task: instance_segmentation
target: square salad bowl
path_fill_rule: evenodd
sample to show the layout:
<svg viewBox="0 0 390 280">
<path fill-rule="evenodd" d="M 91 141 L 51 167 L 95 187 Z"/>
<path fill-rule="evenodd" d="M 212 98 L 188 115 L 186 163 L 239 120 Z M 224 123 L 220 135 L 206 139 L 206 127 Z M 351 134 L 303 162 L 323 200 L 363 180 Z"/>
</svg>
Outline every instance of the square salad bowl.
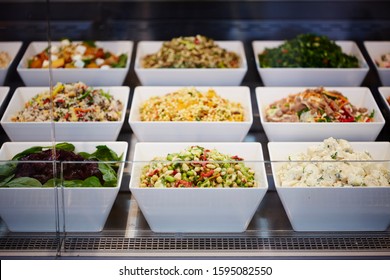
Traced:
<svg viewBox="0 0 390 280">
<path fill-rule="evenodd" d="M 9 182 L 5 182 L 4 176 L 1 177 L 2 183 L 0 190 L 0 215 L 10 231 L 15 232 L 53 232 L 57 231 L 76 232 L 98 232 L 102 230 L 119 191 L 123 175 L 124 161 L 109 161 L 93 161 L 64 161 L 56 165 L 59 176 L 58 184 L 54 188 L 54 182 L 50 180 L 44 184 L 28 176 L 16 176 Z M 10 160 L 17 154 L 33 147 L 43 147 L 52 148 L 53 142 L 7 142 L 2 145 L 0 152 L 1 166 L 3 170 L 15 166 L 17 171 L 23 165 L 36 170 L 42 170 L 42 166 L 53 169 L 54 161 L 42 161 Z M 91 168 L 92 164 L 100 165 L 98 170 L 102 170 L 100 166 L 115 165 L 116 178 L 110 185 L 102 184 L 97 186 L 92 177 L 85 179 L 82 183 L 78 180 L 70 181 L 64 175 L 72 169 L 74 173 Z M 72 142 L 75 153 L 94 153 L 98 146 L 108 148 L 119 156 L 126 156 L 128 143 L 119 142 Z M 56 149 L 56 154 L 60 150 Z M 56 143 L 60 145 L 65 143 Z"/>
<path fill-rule="evenodd" d="M 338 160 L 337 152 L 333 153 L 328 160 L 322 161 L 318 160 L 306 161 L 297 160 L 296 154 L 308 152 L 313 153 L 321 153 L 325 148 L 312 148 L 323 143 L 320 142 L 269 142 L 268 147 L 271 160 L 271 165 L 276 189 L 292 226 L 295 231 L 384 231 L 390 226 L 390 187 L 389 183 L 390 157 L 390 142 L 349 142 L 354 152 L 369 153 L 373 160 L 369 161 Z M 376 178 L 379 169 L 387 171 L 387 179 L 378 183 L 367 183 L 374 182 L 371 178 Z M 349 152 L 350 148 L 341 147 L 336 149 L 339 153 Z M 341 184 L 327 184 L 335 178 L 339 178 Z M 386 171 L 384 171 L 384 178 L 386 177 Z"/>
<path fill-rule="evenodd" d="M 378 90 L 382 99 L 385 104 L 385 106 L 390 113 L 390 87 L 379 87 Z"/>
<path fill-rule="evenodd" d="M 127 59 L 125 67 L 121 68 L 109 68 L 105 69 L 101 68 L 53 68 L 52 71 L 53 84 L 60 82 L 66 83 L 83 82 L 92 86 L 118 86 L 122 85 L 129 71 L 133 45 L 133 41 L 96 41 L 95 44 L 105 50 L 118 55 L 123 54 L 127 54 Z M 50 81 L 49 70 L 48 68 L 28 68 L 28 63 L 31 58 L 44 50 L 48 47 L 48 43 L 44 41 L 32 41 L 26 50 L 17 68 L 17 70 L 23 81 L 26 86 L 49 86 Z M 58 46 L 62 43 L 59 41 L 52 42 L 52 46 Z M 79 41 L 74 41 L 74 43 L 79 43 Z"/>
<path fill-rule="evenodd" d="M 241 83 L 248 69 L 243 43 L 240 41 L 215 41 L 218 46 L 227 50 L 236 52 L 239 56 L 241 61 L 240 67 L 236 68 L 143 68 L 141 64 L 143 57 L 149 54 L 156 53 L 162 46 L 165 41 L 140 41 L 137 45 L 135 63 L 135 72 L 143 86 L 189 86 L 239 86 Z"/>
<path fill-rule="evenodd" d="M 390 41 L 366 41 L 365 40 L 364 45 L 368 53 L 370 58 L 373 63 L 376 70 L 379 76 L 381 82 L 383 86 L 390 86 L 390 61 L 388 62 L 387 63 L 387 67 L 383 67 L 378 64 L 381 60 L 381 57 L 387 55 L 387 59 L 390 60 Z"/>
<path fill-rule="evenodd" d="M 360 67 L 356 68 L 287 68 L 278 67 L 272 68 L 265 68 L 260 65 L 258 55 L 263 52 L 266 48 L 274 48 L 282 45 L 285 41 L 253 41 L 252 44 L 257 69 L 262 81 L 265 86 L 339 86 L 357 86 L 361 85 L 369 70 L 367 62 L 355 42 L 351 41 L 335 41 L 336 44 L 340 46 L 343 52 L 347 54 L 356 56 L 358 59 Z"/>
<path fill-rule="evenodd" d="M 3 105 L 3 103 L 7 96 L 9 92 L 9 89 L 11 88 L 7 87 L 0 86 L 0 109 Z"/>
<path fill-rule="evenodd" d="M 7 66 L 3 68 L 0 67 L 0 86 L 4 85 L 4 82 L 11 66 L 15 61 L 15 59 L 22 45 L 22 42 L 16 41 L 12 42 L 0 42 L 0 53 L 3 52 L 7 54 L 10 59 L 10 60 Z"/>
<path fill-rule="evenodd" d="M 218 96 L 231 102 L 240 103 L 243 109 L 244 121 L 142 121 L 140 115 L 140 106 L 152 97 L 162 97 L 169 93 L 175 92 L 182 89 L 182 87 L 172 86 L 168 87 L 146 86 L 140 86 L 135 88 L 134 95 L 132 101 L 129 118 L 129 123 L 135 135 L 139 141 L 148 142 L 186 142 L 190 141 L 209 142 L 239 142 L 243 140 L 247 134 L 253 122 L 251 98 L 249 88 L 242 86 L 233 86 L 197 87 L 194 89 L 205 95 L 209 89 L 212 89 Z"/>
<path fill-rule="evenodd" d="M 2 117 L 0 122 L 5 132 L 12 141 L 49 141 L 53 138 L 51 134 L 54 125 L 55 140 L 60 141 L 115 141 L 119 134 L 125 119 L 130 89 L 126 86 L 114 86 L 110 87 L 91 87 L 94 89 L 100 89 L 109 94 L 116 100 L 122 103 L 121 115 L 118 121 L 65 121 L 52 122 L 50 121 L 28 121 L 16 122 L 11 120 L 20 111 L 24 109 L 25 104 L 38 94 L 48 91 L 49 87 L 20 87 L 16 89 Z M 41 113 L 44 111 L 38 111 Z"/>
<path fill-rule="evenodd" d="M 326 138 L 331 137 L 340 138 L 352 141 L 374 141 L 385 125 L 385 120 L 369 88 L 363 87 L 325 87 L 324 89 L 328 91 L 337 91 L 347 98 L 350 103 L 358 108 L 366 108 L 369 113 L 374 112 L 374 118 L 372 122 L 276 122 L 268 121 L 266 117 L 267 108 L 273 103 L 287 97 L 291 94 L 297 94 L 306 90 L 308 87 L 257 87 L 255 91 L 260 116 L 260 120 L 269 141 L 321 141 Z"/>
<path fill-rule="evenodd" d="M 203 143 L 199 144 L 193 143 L 174 143 L 136 143 L 131 175 L 130 189 L 152 231 L 157 232 L 188 232 L 208 233 L 223 232 L 241 232 L 245 231 L 262 200 L 268 188 L 264 164 L 261 143 Z M 189 147 L 200 146 L 209 152 L 208 149 L 214 149 L 223 154 L 240 157 L 243 159 L 242 164 L 251 169 L 254 175 L 253 187 L 224 187 L 226 182 L 220 182 L 222 186 L 216 187 L 149 187 L 141 186 L 142 170 L 157 156 L 165 156 L 171 153 L 181 152 Z M 183 163 L 182 167 L 187 166 L 193 167 L 200 162 L 191 161 Z M 207 162 L 203 162 L 205 166 L 210 167 Z M 195 168 L 192 172 L 197 172 Z"/>
</svg>

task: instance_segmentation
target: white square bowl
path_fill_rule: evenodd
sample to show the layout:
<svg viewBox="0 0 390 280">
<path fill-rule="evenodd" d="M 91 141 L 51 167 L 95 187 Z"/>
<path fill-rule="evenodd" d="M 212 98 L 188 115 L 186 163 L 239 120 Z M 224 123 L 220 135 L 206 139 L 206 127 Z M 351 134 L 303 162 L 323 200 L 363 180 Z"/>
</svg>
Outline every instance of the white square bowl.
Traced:
<svg viewBox="0 0 390 280">
<path fill-rule="evenodd" d="M 102 230 L 104 226 L 120 188 L 123 172 L 124 164 L 122 161 L 119 165 L 117 186 L 112 188 L 107 187 L 97 188 L 92 187 L 80 188 L 40 188 L 34 187 L 12 188 L 0 188 L 0 215 L 6 224 L 9 230 L 15 232 L 52 232 L 56 231 L 56 196 L 58 196 L 59 228 L 60 230 L 64 229 L 69 232 L 97 232 Z M 0 150 L 0 160 L 5 163 L 18 153 L 33 146 L 51 146 L 53 142 L 5 142 Z M 121 154 L 126 155 L 128 146 L 127 142 L 121 142 L 71 142 L 75 147 L 75 152 L 92 152 L 96 150 L 96 146 L 101 145 L 106 145 L 120 156 Z"/>
<path fill-rule="evenodd" d="M 141 61 L 144 56 L 157 52 L 161 48 L 164 41 L 140 41 L 137 46 L 135 62 L 135 71 L 142 85 L 147 86 L 153 86 L 157 85 L 164 86 L 236 86 L 240 85 L 247 71 L 247 63 L 243 43 L 240 41 L 214 41 L 220 47 L 237 53 L 241 60 L 241 64 L 239 68 L 183 68 L 185 69 L 163 68 L 154 69 L 150 68 L 142 68 Z"/>
<path fill-rule="evenodd" d="M 364 45 L 369 55 L 369 56 L 373 63 L 378 73 L 380 79 L 383 86 L 390 86 L 390 68 L 379 67 L 376 62 L 380 60 L 381 55 L 385 54 L 390 53 L 390 41 L 366 41 L 365 40 Z"/>
<path fill-rule="evenodd" d="M 390 105 L 388 101 L 387 100 L 389 97 L 390 99 L 390 87 L 379 87 L 378 90 L 388 111 L 390 112 Z"/>
<path fill-rule="evenodd" d="M 268 146 L 275 185 L 278 194 L 292 226 L 295 231 L 383 231 L 387 229 L 390 224 L 390 186 L 342 187 L 323 187 L 317 186 L 311 187 L 301 186 L 281 186 L 279 179 L 275 174 L 284 163 L 279 161 L 287 162 L 289 155 L 296 154 L 306 151 L 308 147 L 318 145 L 320 142 L 302 142 L 298 143 L 284 142 L 269 142 Z M 390 168 L 390 142 L 349 142 L 355 151 L 368 151 L 375 160 L 386 160 L 385 164 Z"/>
<path fill-rule="evenodd" d="M 286 97 L 290 94 L 296 94 L 307 89 L 307 87 L 257 87 L 256 92 L 257 104 L 259 109 L 260 119 L 261 123 L 269 141 L 321 141 L 329 137 L 340 138 L 352 141 L 374 141 L 385 125 L 385 120 L 369 88 L 363 87 L 326 87 L 327 90 L 335 90 L 340 92 L 349 99 L 352 104 L 358 107 L 363 107 L 367 108 L 369 112 L 375 110 L 374 122 L 364 123 L 335 123 L 337 122 L 329 123 L 279 122 L 270 122 L 266 120 L 266 115 L 265 110 L 268 105 L 274 102 Z"/>
<path fill-rule="evenodd" d="M 10 87 L 9 89 L 9 87 L 4 87 L 0 86 L 0 108 L 2 107 L 3 103 L 7 96 L 9 92 Z"/>
<path fill-rule="evenodd" d="M 51 133 L 53 123 L 54 125 L 56 141 L 115 141 L 117 138 L 123 125 L 125 118 L 130 89 L 126 86 L 120 86 L 116 87 L 93 87 L 110 93 L 114 98 L 122 102 L 123 108 L 120 121 L 92 122 L 14 122 L 10 119 L 24 108 L 25 103 L 36 95 L 50 89 L 47 87 L 20 87 L 16 89 L 6 109 L 0 122 L 11 141 L 50 141 L 52 138 Z"/>
<path fill-rule="evenodd" d="M 268 188 L 263 158 L 261 143 L 143 143 L 136 143 L 134 158 L 131 174 L 130 191 L 134 196 L 152 231 L 157 232 L 240 232 L 245 231 L 264 196 Z M 258 186 L 253 188 L 140 188 L 140 176 L 142 167 L 148 164 L 148 162 L 157 156 L 165 156 L 169 153 L 180 151 L 192 145 L 199 145 L 208 149 L 216 149 L 222 153 L 243 157 L 245 164 L 255 170 L 255 176 Z"/>
<path fill-rule="evenodd" d="M 68 83 L 72 83 L 80 81 L 92 86 L 117 86 L 122 85 L 127 75 L 129 69 L 131 58 L 133 45 L 133 41 L 95 41 L 96 45 L 117 54 L 122 53 L 127 54 L 128 58 L 125 68 L 95 69 L 68 69 L 64 68 L 58 69 L 52 69 L 53 81 L 54 86 L 57 82 Z M 30 43 L 19 64 L 17 70 L 23 81 L 26 86 L 49 86 L 49 69 L 35 69 L 27 68 L 28 60 L 48 47 L 48 42 L 38 41 Z M 56 41 L 52 42 L 52 46 L 61 44 L 60 42 Z"/>
<path fill-rule="evenodd" d="M 259 61 L 258 56 L 261 53 L 267 48 L 274 48 L 281 45 L 286 41 L 253 41 L 252 44 L 257 69 L 264 85 L 267 86 L 347 86 L 360 86 L 369 70 L 369 68 L 361 52 L 355 42 L 349 41 L 335 41 L 335 43 L 341 47 L 343 52 L 357 57 L 359 61 L 360 67 L 358 68 L 262 68 Z"/>
<path fill-rule="evenodd" d="M 11 60 L 7 67 L 3 68 L 0 68 L 0 86 L 2 86 L 3 85 L 7 74 L 9 69 L 20 49 L 22 45 L 22 42 L 16 41 L 14 42 L 0 42 L 0 52 L 3 51 L 7 52 L 9 55 L 11 59 Z"/>
<path fill-rule="evenodd" d="M 139 141 L 148 142 L 185 142 L 189 141 L 210 142 L 239 142 L 243 140 L 247 134 L 253 122 L 250 92 L 249 87 L 240 86 L 220 87 L 195 87 L 201 92 L 206 92 L 211 88 L 220 96 L 234 102 L 238 102 L 244 107 L 245 120 L 242 122 L 211 122 L 201 121 L 197 122 L 191 121 L 175 122 L 153 121 L 141 121 L 139 111 L 141 104 L 150 98 L 156 96 L 161 96 L 181 89 L 182 87 L 139 86 L 135 88 L 130 111 L 129 119 L 129 123 L 134 133 Z"/>
</svg>

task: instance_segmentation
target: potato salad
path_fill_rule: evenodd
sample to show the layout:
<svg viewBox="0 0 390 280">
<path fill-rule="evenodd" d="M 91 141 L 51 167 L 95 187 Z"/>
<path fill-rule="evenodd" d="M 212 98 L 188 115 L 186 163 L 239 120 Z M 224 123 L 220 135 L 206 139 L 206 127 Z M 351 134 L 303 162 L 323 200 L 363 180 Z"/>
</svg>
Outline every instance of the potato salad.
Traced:
<svg viewBox="0 0 390 280">
<path fill-rule="evenodd" d="M 43 122 L 52 120 L 56 122 L 74 122 L 107 121 L 120 121 L 123 108 L 122 102 L 113 98 L 109 93 L 99 89 L 95 89 L 79 81 L 78 83 L 70 84 L 57 83 L 51 92 L 48 90 L 38 94 L 26 103 L 23 109 L 10 119 L 14 122 Z"/>
<path fill-rule="evenodd" d="M 328 138 L 318 145 L 309 147 L 306 152 L 290 155 L 288 160 L 292 161 L 281 166 L 276 173 L 281 186 L 315 186 L 332 187 L 355 186 L 390 186 L 390 169 L 382 163 L 376 163 L 369 160 L 373 160 L 372 156 L 366 151 L 354 151 L 351 145 L 348 141 L 340 139 Z M 308 161 L 306 162 L 292 162 L 294 161 Z"/>
<path fill-rule="evenodd" d="M 219 96 L 213 89 L 209 89 L 208 91 L 203 93 L 194 88 L 183 88 L 173 92 L 172 92 L 162 96 L 151 97 L 140 106 L 140 115 L 141 121 L 231 121 L 240 122 L 244 121 L 244 109 L 240 103 L 230 101 Z"/>
<path fill-rule="evenodd" d="M 195 187 L 202 188 L 249 188 L 256 187 L 255 175 L 255 171 L 245 165 L 241 157 L 223 154 L 214 149 L 210 150 L 200 146 L 192 146 L 180 152 L 168 154 L 166 157 L 157 157 L 142 169 L 140 187 L 159 188 L 191 188 Z"/>
</svg>

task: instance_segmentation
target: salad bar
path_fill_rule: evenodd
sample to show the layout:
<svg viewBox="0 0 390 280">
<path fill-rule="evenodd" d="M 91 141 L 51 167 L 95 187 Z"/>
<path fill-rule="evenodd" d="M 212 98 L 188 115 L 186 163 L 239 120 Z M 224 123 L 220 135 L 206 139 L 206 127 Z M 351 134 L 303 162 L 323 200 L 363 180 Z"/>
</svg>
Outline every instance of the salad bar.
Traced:
<svg viewBox="0 0 390 280">
<path fill-rule="evenodd" d="M 0 91 L 0 141 L 0 258 L 135 258 L 139 257 L 302 258 L 388 258 L 390 254 L 390 104 L 390 92 L 378 60 L 385 58 L 390 50 L 389 20 L 379 15 L 377 19 L 357 20 L 348 13 L 330 18 L 325 13 L 316 18 L 300 18 L 284 22 L 271 13 L 263 18 L 255 16 L 247 9 L 277 7 L 283 3 L 255 1 L 228 2 L 206 1 L 204 5 L 221 9 L 210 19 L 207 11 L 196 16 L 188 12 L 204 10 L 199 3 L 184 4 L 174 11 L 187 12 L 185 18 L 172 10 L 176 3 L 160 1 L 149 3 L 127 1 L 115 3 L 74 3 L 80 8 L 87 8 L 106 15 L 101 20 L 76 12 L 72 17 L 82 20 L 61 21 L 61 3 L 51 3 L 50 33 L 38 26 L 47 22 L 44 17 L 36 19 L 35 29 L 24 37 L 9 30 L 26 24 L 17 17 L 11 21 L 5 14 L 0 35 L 20 48 L 16 54 L 3 47 L 10 57 L 5 64 L 6 77 Z M 123 14 L 123 8 L 147 11 L 151 6 L 157 14 Z M 348 4 L 337 1 L 329 5 L 334 11 Z M 8 4 L 0 14 L 14 9 L 22 4 Z M 30 6 L 32 12 L 42 8 L 42 3 Z M 365 9 L 364 1 L 355 5 L 358 11 Z M 232 13 L 238 6 L 240 13 L 238 20 Z M 306 8 L 310 11 L 316 5 L 309 1 Z M 381 32 L 373 32 L 372 24 Z M 292 10 L 299 11 L 299 2 Z M 351 25 L 357 28 L 344 32 Z"/>
</svg>

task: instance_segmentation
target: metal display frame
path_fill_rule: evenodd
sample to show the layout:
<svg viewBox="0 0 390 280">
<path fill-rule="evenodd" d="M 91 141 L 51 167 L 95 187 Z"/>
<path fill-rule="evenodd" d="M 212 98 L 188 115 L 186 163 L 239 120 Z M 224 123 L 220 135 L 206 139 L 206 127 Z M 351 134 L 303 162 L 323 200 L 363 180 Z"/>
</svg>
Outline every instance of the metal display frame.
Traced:
<svg viewBox="0 0 390 280">
<path fill-rule="evenodd" d="M 376 141 L 390 141 L 390 113 L 385 107 L 377 89 L 381 84 L 374 67 L 362 42 L 366 40 L 390 40 L 390 19 L 386 13 L 386 1 L 301 1 L 202 1 L 198 2 L 162 1 L 117 1 L 112 3 L 106 2 L 82 2 L 78 3 L 52 2 L 48 11 L 45 3 L 0 3 L 0 37 L 2 41 L 23 40 L 23 46 L 16 59 L 20 60 L 30 41 L 47 40 L 47 17 L 50 21 L 52 41 L 65 37 L 75 40 L 131 40 L 135 42 L 130 69 L 124 84 L 130 87 L 130 97 L 126 115 L 128 119 L 134 87 L 141 85 L 134 71 L 134 55 L 137 42 L 143 40 L 167 40 L 176 36 L 202 34 L 218 40 L 241 40 L 244 44 L 248 65 L 248 71 L 241 85 L 250 87 L 254 123 L 244 141 L 262 143 L 265 160 L 270 160 L 266 146 L 268 141 L 261 124 L 255 98 L 255 88 L 263 85 L 256 68 L 251 44 L 253 40 L 278 40 L 290 38 L 300 33 L 311 32 L 326 35 L 335 40 L 355 40 L 369 64 L 370 70 L 362 85 L 370 88 L 386 120 L 386 124 Z M 129 190 L 130 170 L 126 168 L 120 191 L 103 231 L 98 233 L 13 233 L 8 231 L 4 223 L 0 221 L 0 258 L 171 258 L 275 258 L 390 258 L 390 229 L 383 232 L 294 232 L 273 185 L 271 170 L 268 165 L 267 174 L 270 188 L 246 231 L 238 234 L 158 234 L 151 231 Z M 117 140 L 129 142 L 130 151 L 126 158 L 130 162 L 136 139 L 126 121 Z M 12 92 L 23 84 L 13 64 L 5 82 Z M 10 141 L 1 127 L 0 138 L 1 143 Z M 10 98 L 9 94 L 0 110 L 2 116 Z M 86 9 L 91 13 L 83 14 Z"/>
</svg>

